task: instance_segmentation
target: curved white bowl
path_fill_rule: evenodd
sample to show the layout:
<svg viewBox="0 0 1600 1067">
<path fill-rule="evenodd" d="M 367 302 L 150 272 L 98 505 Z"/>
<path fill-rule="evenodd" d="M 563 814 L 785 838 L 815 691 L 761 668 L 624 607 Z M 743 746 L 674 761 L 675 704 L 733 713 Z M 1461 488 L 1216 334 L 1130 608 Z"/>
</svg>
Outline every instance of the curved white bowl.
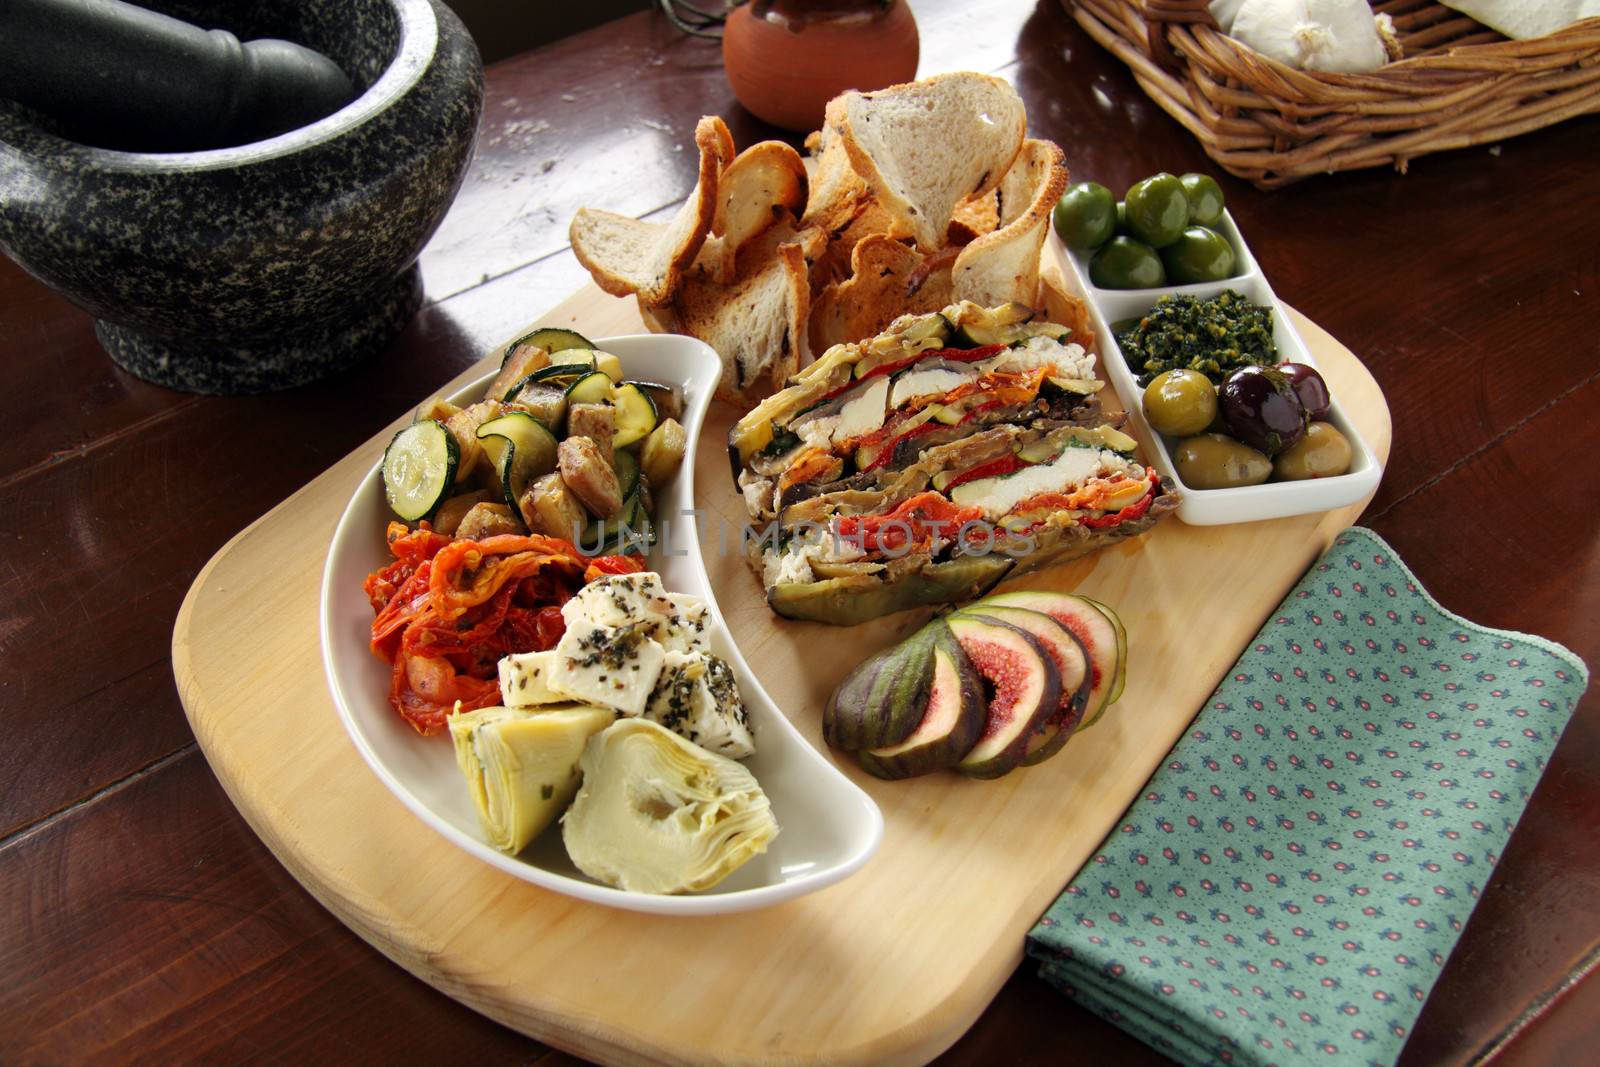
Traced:
<svg viewBox="0 0 1600 1067">
<path fill-rule="evenodd" d="M 597 345 L 621 358 L 627 376 L 677 384 L 685 395 L 684 425 L 691 445 L 680 472 L 657 497 L 657 518 L 669 524 L 669 536 L 651 552 L 650 565 L 660 572 L 668 589 L 705 597 L 714 620 L 713 647 L 735 670 L 759 751 L 746 762 L 769 797 L 781 831 L 768 850 L 709 892 L 691 896 L 660 896 L 617 890 L 586 878 L 568 859 L 554 825 L 519 857 L 506 856 L 486 844 L 447 736 L 421 737 L 390 707 L 387 698 L 390 668 L 368 649 L 372 612 L 361 586 L 366 574 L 389 561 L 383 531 L 391 516 L 383 497 L 378 456 L 336 528 L 322 582 L 321 629 L 325 669 L 337 709 L 353 742 L 379 779 L 426 824 L 477 858 L 525 881 L 590 902 L 639 911 L 678 915 L 710 914 L 758 908 L 788 900 L 839 881 L 860 868 L 878 847 L 884 822 L 875 802 L 806 742 L 771 701 L 731 640 L 709 583 L 693 514 L 695 449 L 721 366 L 715 353 L 699 340 L 673 335 L 638 335 L 598 340 Z M 475 401 L 492 374 L 483 376 L 451 399 Z"/>
</svg>

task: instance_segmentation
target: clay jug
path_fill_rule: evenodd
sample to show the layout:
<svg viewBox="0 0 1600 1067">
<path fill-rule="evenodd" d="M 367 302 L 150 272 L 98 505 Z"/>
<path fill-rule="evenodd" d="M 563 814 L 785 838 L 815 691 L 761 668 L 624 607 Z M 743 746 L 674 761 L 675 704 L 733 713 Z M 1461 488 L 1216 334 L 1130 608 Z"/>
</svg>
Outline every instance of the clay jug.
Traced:
<svg viewBox="0 0 1600 1067">
<path fill-rule="evenodd" d="M 915 79 L 920 45 L 915 20 L 905 0 L 752 0 L 733 9 L 724 26 L 723 53 L 727 77 L 739 102 L 760 119 L 782 128 L 803 132 L 820 128 L 826 102 L 848 88 L 869 91 Z"/>
</svg>

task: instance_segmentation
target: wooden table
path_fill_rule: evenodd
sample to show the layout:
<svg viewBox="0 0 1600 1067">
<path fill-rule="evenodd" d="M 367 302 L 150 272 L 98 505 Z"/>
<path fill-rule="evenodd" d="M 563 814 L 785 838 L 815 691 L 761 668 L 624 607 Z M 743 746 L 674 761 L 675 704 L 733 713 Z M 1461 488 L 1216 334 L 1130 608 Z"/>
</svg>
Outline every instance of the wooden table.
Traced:
<svg viewBox="0 0 1600 1067">
<path fill-rule="evenodd" d="M 582 203 L 643 216 L 665 212 L 693 183 L 690 131 L 701 113 L 725 114 L 740 145 L 772 134 L 734 105 L 715 45 L 684 38 L 655 13 L 635 16 L 493 66 L 477 158 L 454 208 L 422 258 L 428 303 L 387 355 L 334 382 L 243 400 L 190 397 L 147 385 L 115 369 L 96 346 L 89 318 L 0 259 L 0 353 L 10 378 L 0 396 L 0 664 L 0 1061 L 8 1064 L 145 1061 L 573 1062 L 462 1008 L 395 967 L 335 922 L 284 872 L 231 808 L 189 735 L 167 659 L 173 615 L 195 572 L 226 539 L 586 278 L 566 247 L 566 222 Z M 1600 220 L 1590 195 L 1600 122 L 1591 117 L 1504 144 L 1421 159 L 1404 178 L 1384 170 L 1320 179 L 1268 195 L 1224 177 L 1229 202 L 1278 292 L 1362 355 L 1387 392 L 1395 424 L 1395 451 L 1382 489 L 1363 520 L 1391 542 L 1444 604 L 1484 624 L 1538 631 L 1600 664 L 1600 341 Z M 1600 704 L 1592 694 L 1579 710 L 1406 1049 L 1404 1064 L 1579 1062 L 1600 1038 L 1600 982 L 1580 980 L 1599 960 Z M 1119 188 L 1154 170 L 1213 170 L 1197 145 L 1049 0 L 919 1 L 924 73 L 963 67 L 1001 73 L 1025 95 L 1034 133 L 1062 143 L 1074 173 Z M 981 1020 L 940 1062 L 1164 1063 L 1159 1056 L 1055 995 L 1024 964 Z"/>
</svg>

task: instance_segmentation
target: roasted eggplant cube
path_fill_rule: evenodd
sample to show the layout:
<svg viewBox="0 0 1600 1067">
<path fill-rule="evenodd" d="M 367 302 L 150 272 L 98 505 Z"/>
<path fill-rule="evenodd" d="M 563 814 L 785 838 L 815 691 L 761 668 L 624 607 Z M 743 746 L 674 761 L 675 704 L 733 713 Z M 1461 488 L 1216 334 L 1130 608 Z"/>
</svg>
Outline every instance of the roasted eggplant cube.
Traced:
<svg viewBox="0 0 1600 1067">
<path fill-rule="evenodd" d="M 567 487 L 596 518 L 607 519 L 616 516 L 622 505 L 620 484 L 615 471 L 596 443 L 586 437 L 568 437 L 558 446 L 558 467 L 560 475 Z"/>
<path fill-rule="evenodd" d="M 461 520 L 455 534 L 460 539 L 477 540 L 503 534 L 520 534 L 524 532 L 523 525 L 506 504 L 481 502 L 472 506 Z"/>
<path fill-rule="evenodd" d="M 607 463 L 613 462 L 613 439 L 615 435 L 615 409 L 608 403 L 580 403 L 572 405 L 568 413 L 567 434 L 572 437 L 587 437 L 595 443 Z"/>
<path fill-rule="evenodd" d="M 587 525 L 588 517 L 582 504 L 569 490 L 559 473 L 553 472 L 531 482 L 519 502 L 519 509 L 530 530 L 536 533 L 571 540 Z"/>
</svg>

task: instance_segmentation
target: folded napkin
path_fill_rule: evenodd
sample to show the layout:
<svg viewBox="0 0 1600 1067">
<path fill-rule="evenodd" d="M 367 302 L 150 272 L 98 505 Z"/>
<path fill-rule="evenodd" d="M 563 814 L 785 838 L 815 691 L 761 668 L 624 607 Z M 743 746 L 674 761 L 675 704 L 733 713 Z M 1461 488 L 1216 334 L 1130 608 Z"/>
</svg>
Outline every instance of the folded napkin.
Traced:
<svg viewBox="0 0 1600 1067">
<path fill-rule="evenodd" d="M 1588 681 L 1587 667 L 1568 650 L 1537 637 L 1482 628 L 1440 609 L 1382 539 L 1359 527 L 1343 533 L 1270 618 L 1124 818 L 1030 934 L 1028 952 L 1041 962 L 1041 975 L 1086 1007 L 1182 1063 L 1246 1065 L 1391 1065 L 1394 1061 Z"/>
</svg>

